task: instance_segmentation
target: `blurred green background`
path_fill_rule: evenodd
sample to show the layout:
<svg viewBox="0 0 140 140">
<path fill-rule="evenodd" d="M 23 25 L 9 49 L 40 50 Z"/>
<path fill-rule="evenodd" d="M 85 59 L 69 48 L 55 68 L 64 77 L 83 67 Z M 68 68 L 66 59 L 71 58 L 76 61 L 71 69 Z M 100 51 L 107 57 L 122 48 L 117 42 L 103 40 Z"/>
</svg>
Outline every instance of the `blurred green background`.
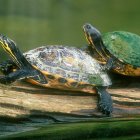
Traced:
<svg viewBox="0 0 140 140">
<path fill-rule="evenodd" d="M 123 30 L 136 33 L 140 35 L 140 27 L 139 29 L 140 21 L 140 0 L 130 0 L 132 1 L 124 0 L 0 0 L 0 33 L 5 34 L 16 42 L 23 52 L 28 50 L 42 45 L 53 44 L 60 44 L 81 47 L 85 45 L 86 43 L 82 29 L 82 25 L 87 22 L 89 22 L 99 29 L 102 33 L 111 31 L 116 30 Z M 2 50 L 0 48 L 0 53 Z"/>
</svg>

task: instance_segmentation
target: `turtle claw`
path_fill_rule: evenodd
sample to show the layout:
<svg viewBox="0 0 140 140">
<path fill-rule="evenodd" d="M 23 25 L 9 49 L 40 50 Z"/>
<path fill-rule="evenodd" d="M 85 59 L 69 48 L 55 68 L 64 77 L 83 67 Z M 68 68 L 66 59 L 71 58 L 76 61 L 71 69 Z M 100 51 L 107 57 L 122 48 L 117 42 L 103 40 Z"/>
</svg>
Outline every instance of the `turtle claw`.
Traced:
<svg viewBox="0 0 140 140">
<path fill-rule="evenodd" d="M 7 83 L 8 79 L 7 81 L 6 76 L 0 76 L 0 83 L 3 84 L 7 84 L 8 82 Z"/>
<path fill-rule="evenodd" d="M 104 114 L 108 116 L 110 116 L 113 110 L 112 106 L 112 102 L 111 104 L 102 103 L 99 103 L 98 107 L 100 111 Z"/>
<path fill-rule="evenodd" d="M 112 105 L 107 105 L 103 104 L 105 105 L 102 104 L 100 105 L 98 106 L 100 107 L 98 107 L 101 112 L 106 115 L 109 116 L 111 115 L 113 108 L 112 110 Z"/>
<path fill-rule="evenodd" d="M 98 106 L 98 107 L 100 111 L 104 114 L 108 116 L 110 116 L 111 112 L 112 114 L 113 109 L 112 104 L 112 100 L 108 101 L 110 102 L 108 104 L 106 100 L 104 103 L 101 99 Z"/>
</svg>

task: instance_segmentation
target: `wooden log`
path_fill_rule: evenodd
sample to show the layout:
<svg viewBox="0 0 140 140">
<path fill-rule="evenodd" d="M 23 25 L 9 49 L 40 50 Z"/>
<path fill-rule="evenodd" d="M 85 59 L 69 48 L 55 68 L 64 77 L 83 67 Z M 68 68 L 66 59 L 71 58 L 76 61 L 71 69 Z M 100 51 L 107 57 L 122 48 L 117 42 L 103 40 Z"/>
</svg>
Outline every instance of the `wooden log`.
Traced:
<svg viewBox="0 0 140 140">
<path fill-rule="evenodd" d="M 48 89 L 32 85 L 22 82 L 17 82 L 15 83 L 9 87 L 10 86 L 0 86 L 0 118 L 4 117 L 22 118 L 35 114 L 48 114 L 53 117 L 57 114 L 78 115 L 76 116 L 83 117 L 103 117 L 104 115 L 98 111 L 97 106 L 97 98 L 96 94 L 79 93 L 75 92 L 56 90 L 52 89 Z M 108 90 L 112 96 L 114 109 L 113 112 L 112 117 L 133 117 L 140 116 L 140 89 L 138 88 L 113 88 Z"/>
<path fill-rule="evenodd" d="M 129 80 L 121 77 L 121 81 L 113 80 L 114 87 L 108 89 L 112 97 L 113 101 L 114 110 L 111 118 L 103 119 L 104 115 L 98 111 L 97 106 L 97 98 L 96 94 L 91 94 L 75 92 L 57 90 L 44 88 L 32 85 L 28 83 L 22 82 L 17 82 L 11 85 L 7 86 L 0 85 L 0 139 L 11 139 L 10 134 L 20 133 L 25 131 L 34 130 L 28 133 L 18 134 L 14 136 L 18 139 L 25 137 L 34 138 L 34 134 L 39 135 L 38 139 L 45 137 L 49 137 L 51 140 L 50 133 L 49 128 L 50 128 L 48 124 L 57 123 L 54 125 L 55 130 L 52 130 L 52 136 L 56 135 L 56 137 L 59 136 L 62 138 L 61 134 L 66 132 L 62 129 L 63 132 L 59 132 L 61 128 L 65 127 L 65 125 L 60 128 L 58 127 L 61 126 L 56 124 L 58 123 L 67 122 L 67 123 L 72 122 L 80 122 L 78 127 L 78 124 L 73 123 L 66 131 L 71 131 L 75 126 L 74 133 L 70 133 L 70 136 L 76 136 L 75 139 L 79 139 L 79 136 L 85 137 L 89 136 L 90 129 L 93 128 L 88 126 L 95 126 L 94 133 L 99 132 L 100 121 L 105 123 L 104 126 L 104 130 L 102 131 L 103 126 L 101 126 L 101 130 L 103 137 L 106 135 L 106 132 L 114 136 L 114 133 L 117 129 L 117 136 L 119 136 L 118 129 L 118 125 L 116 126 L 113 122 L 120 124 L 120 128 L 119 129 L 121 133 L 131 134 L 130 131 L 133 123 L 133 129 L 135 128 L 133 136 L 137 135 L 139 131 L 140 105 L 140 80 L 138 80 L 131 78 Z M 82 124 L 81 121 L 90 121 L 87 125 L 87 123 Z M 108 130 L 108 123 L 110 123 L 111 129 L 112 131 Z M 84 132 L 81 135 L 81 124 Z M 123 121 L 128 123 L 124 124 L 121 124 L 122 120 Z M 95 134 L 90 133 L 91 138 Z M 131 123 L 130 119 L 136 122 Z M 126 124 L 130 124 L 129 127 Z M 44 128 L 41 126 L 47 126 Z M 31 136 L 29 136 L 31 132 Z M 58 132 L 56 130 L 57 128 Z"/>
</svg>

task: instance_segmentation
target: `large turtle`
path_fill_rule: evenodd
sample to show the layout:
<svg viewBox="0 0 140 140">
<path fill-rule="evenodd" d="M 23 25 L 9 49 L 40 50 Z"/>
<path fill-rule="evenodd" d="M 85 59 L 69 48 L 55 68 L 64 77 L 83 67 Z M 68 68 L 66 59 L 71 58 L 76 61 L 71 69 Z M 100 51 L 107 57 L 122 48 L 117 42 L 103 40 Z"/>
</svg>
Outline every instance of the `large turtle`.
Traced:
<svg viewBox="0 0 140 140">
<path fill-rule="evenodd" d="M 135 34 L 123 31 L 119 31 L 109 32 L 102 35 L 101 34 L 97 29 L 90 24 L 86 23 L 83 27 L 85 33 L 86 39 L 87 39 L 89 44 L 88 49 L 92 57 L 96 59 L 101 63 L 104 64 L 110 61 L 111 64 L 112 62 L 112 69 L 116 72 L 120 74 L 131 76 L 140 76 L 140 36 L 139 36 Z"/>
<path fill-rule="evenodd" d="M 0 35 L 0 44 L 3 48 L 10 56 L 12 59 L 4 62 L 0 64 L 0 70 L 6 75 L 0 77 L 0 83 L 7 84 L 11 83 L 17 80 L 24 79 L 31 83 L 50 88 L 56 88 L 66 90 L 78 91 L 82 91 L 86 92 L 93 93 L 97 92 L 99 99 L 99 109 L 105 114 L 109 115 L 112 111 L 112 100 L 106 89 L 111 83 L 110 79 L 104 70 L 107 68 L 102 67 L 99 63 L 90 56 L 83 51 L 74 47 L 60 46 L 56 45 L 44 46 L 34 49 L 22 54 L 19 49 L 13 41 L 5 36 Z"/>
</svg>

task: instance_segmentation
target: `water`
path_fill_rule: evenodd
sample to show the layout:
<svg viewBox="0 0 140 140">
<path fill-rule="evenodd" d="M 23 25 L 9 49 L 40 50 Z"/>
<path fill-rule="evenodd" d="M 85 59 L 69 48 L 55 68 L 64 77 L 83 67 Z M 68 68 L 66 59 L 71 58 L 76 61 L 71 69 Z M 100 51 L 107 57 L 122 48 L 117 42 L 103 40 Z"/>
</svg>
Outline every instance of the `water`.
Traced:
<svg viewBox="0 0 140 140">
<path fill-rule="evenodd" d="M 140 34 L 140 30 L 139 26 L 140 24 L 140 20 L 139 16 L 140 10 L 139 6 L 140 2 L 139 0 L 127 1 L 129 0 L 108 0 L 104 1 L 100 0 L 90 0 L 86 1 L 78 0 L 79 1 L 71 0 L 41 0 L 37 1 L 31 0 L 21 0 L 23 1 L 15 0 L 0 0 L 0 32 L 6 35 L 16 41 L 19 46 L 20 46 L 22 51 L 26 51 L 32 48 L 47 44 L 56 44 L 73 45 L 79 47 L 85 46 L 86 42 L 82 29 L 82 25 L 87 22 L 89 22 L 98 28 L 102 33 L 115 30 L 123 30 L 132 32 Z"/>
</svg>

